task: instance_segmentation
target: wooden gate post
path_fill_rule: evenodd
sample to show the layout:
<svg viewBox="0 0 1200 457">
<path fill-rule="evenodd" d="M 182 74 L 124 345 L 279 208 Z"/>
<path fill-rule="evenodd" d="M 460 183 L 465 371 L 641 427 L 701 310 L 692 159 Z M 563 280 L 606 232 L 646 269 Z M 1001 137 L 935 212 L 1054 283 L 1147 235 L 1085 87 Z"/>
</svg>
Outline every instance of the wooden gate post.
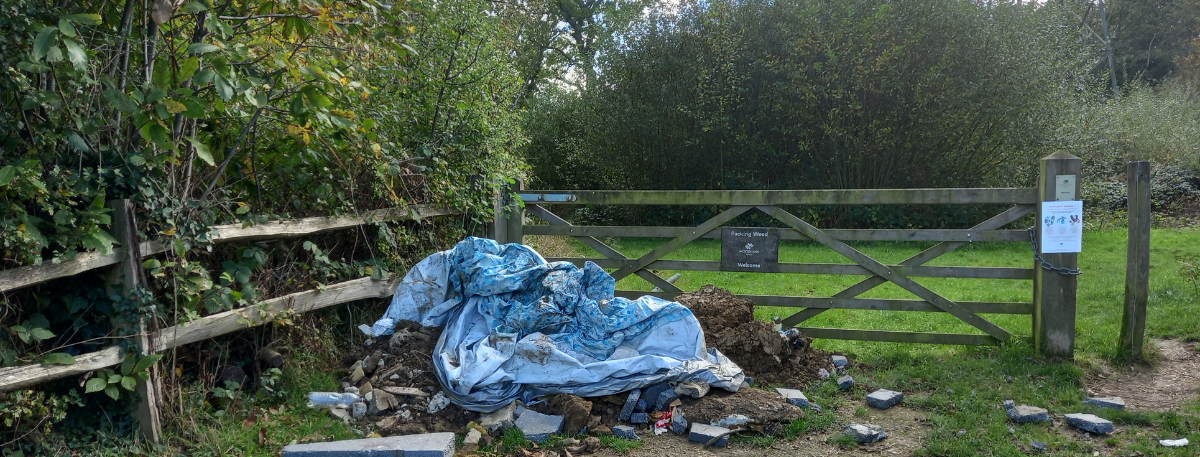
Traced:
<svg viewBox="0 0 1200 457">
<path fill-rule="evenodd" d="M 1124 310 L 1119 341 L 1118 354 L 1138 359 L 1142 358 L 1142 354 L 1148 296 L 1150 260 L 1150 161 L 1138 161 L 1127 163 L 1128 236 Z"/>
<path fill-rule="evenodd" d="M 1033 294 L 1034 310 L 1032 330 L 1035 348 L 1047 356 L 1073 358 L 1076 328 L 1076 310 L 1077 276 L 1044 269 L 1035 259 Z M 1043 217 L 1041 201 L 1078 200 L 1080 185 L 1081 158 L 1061 151 L 1042 158 L 1038 186 L 1039 203 L 1036 209 L 1035 224 L 1039 224 Z M 1077 267 L 1077 253 L 1060 253 L 1056 254 L 1041 254 L 1042 258 L 1054 266 L 1073 269 Z M 1034 229 L 1040 250 L 1043 242 L 1040 238 L 1041 230 Z"/>
<path fill-rule="evenodd" d="M 518 193 L 524 189 L 523 181 L 518 180 L 515 184 L 509 186 L 505 200 L 508 206 L 505 215 L 507 219 L 506 242 L 523 244 L 523 224 L 525 213 L 522 203 L 516 195 Z"/>
<path fill-rule="evenodd" d="M 127 296 L 143 285 L 143 279 L 139 249 L 139 240 L 136 233 L 136 220 L 133 213 L 133 206 L 127 199 L 109 201 L 108 205 L 112 210 L 112 234 L 120 243 L 124 253 L 120 263 L 110 268 L 106 276 L 106 281 L 111 289 L 121 288 L 121 293 Z M 143 438 L 153 443 L 159 443 L 161 432 L 160 405 L 161 401 L 161 385 L 157 362 L 147 369 L 148 380 L 137 382 L 134 416 L 140 426 L 140 433 Z M 141 358 L 154 352 L 143 321 L 138 327 L 137 341 Z"/>
</svg>

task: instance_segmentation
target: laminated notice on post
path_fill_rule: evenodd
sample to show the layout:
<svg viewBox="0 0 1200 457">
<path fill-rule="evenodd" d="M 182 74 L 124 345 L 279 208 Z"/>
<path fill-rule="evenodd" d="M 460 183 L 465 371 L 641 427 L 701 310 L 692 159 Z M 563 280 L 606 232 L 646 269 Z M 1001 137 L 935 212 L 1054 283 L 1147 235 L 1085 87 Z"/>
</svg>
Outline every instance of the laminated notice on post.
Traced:
<svg viewBox="0 0 1200 457">
<path fill-rule="evenodd" d="M 1083 226 L 1082 218 L 1083 214 L 1082 201 L 1043 201 L 1041 209 L 1042 218 L 1041 223 L 1040 249 L 1042 254 L 1061 253 L 1077 253 L 1081 252 Z"/>
</svg>

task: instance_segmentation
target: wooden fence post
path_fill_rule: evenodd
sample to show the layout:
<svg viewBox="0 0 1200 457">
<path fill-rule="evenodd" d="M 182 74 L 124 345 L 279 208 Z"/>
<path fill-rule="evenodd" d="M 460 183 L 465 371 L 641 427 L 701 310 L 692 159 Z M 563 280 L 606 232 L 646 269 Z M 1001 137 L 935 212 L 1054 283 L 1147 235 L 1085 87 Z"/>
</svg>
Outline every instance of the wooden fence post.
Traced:
<svg viewBox="0 0 1200 457">
<path fill-rule="evenodd" d="M 1142 359 L 1142 354 L 1149 286 L 1150 250 L 1150 161 L 1139 161 L 1127 163 L 1128 236 L 1124 310 L 1117 353 L 1137 359 Z"/>
<path fill-rule="evenodd" d="M 516 195 L 518 193 L 524 189 L 524 183 L 519 180 L 516 183 L 508 187 L 506 202 L 508 206 L 507 210 L 505 214 L 507 222 L 507 233 L 506 242 L 523 244 L 523 224 L 525 213 L 524 208 Z"/>
<path fill-rule="evenodd" d="M 1033 290 L 1034 313 L 1032 330 L 1035 348 L 1047 356 L 1073 358 L 1076 328 L 1076 310 L 1077 276 L 1044 269 L 1035 260 L 1034 285 Z M 1080 185 L 1079 178 L 1081 167 L 1081 158 L 1060 151 L 1041 159 L 1040 174 L 1038 185 L 1039 204 L 1037 205 L 1035 222 L 1043 219 L 1041 201 L 1078 200 Z M 1077 267 L 1077 253 L 1060 253 L 1056 254 L 1041 254 L 1042 258 L 1054 266 L 1073 269 Z M 1044 243 L 1040 238 L 1040 230 L 1035 230 L 1039 248 Z"/>
<path fill-rule="evenodd" d="M 506 190 L 502 189 L 500 191 L 493 194 L 493 206 L 494 218 L 492 223 L 488 228 L 488 233 L 489 237 L 501 244 L 507 243 L 507 230 L 508 226 L 505 217 L 505 212 L 506 208 L 505 203 Z"/>
<path fill-rule="evenodd" d="M 107 282 L 112 290 L 120 288 L 122 294 L 128 296 L 144 284 L 135 219 L 132 205 L 129 200 L 111 200 L 108 205 L 112 210 L 112 234 L 121 244 L 124 253 L 119 264 L 110 268 L 107 274 Z M 134 416 L 140 426 L 140 433 L 143 438 L 153 443 L 159 443 L 161 432 L 160 405 L 161 401 L 161 385 L 157 363 L 148 368 L 148 381 L 139 380 L 135 391 L 136 395 Z M 141 357 L 154 353 L 144 322 L 138 325 L 138 333 L 136 337 Z"/>
</svg>

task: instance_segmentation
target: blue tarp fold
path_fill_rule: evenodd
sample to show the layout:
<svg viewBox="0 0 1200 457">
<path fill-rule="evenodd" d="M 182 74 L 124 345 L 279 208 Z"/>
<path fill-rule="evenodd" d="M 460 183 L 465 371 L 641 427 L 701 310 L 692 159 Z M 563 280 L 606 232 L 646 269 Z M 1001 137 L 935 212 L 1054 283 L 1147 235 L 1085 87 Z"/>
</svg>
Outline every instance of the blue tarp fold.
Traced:
<svg viewBox="0 0 1200 457">
<path fill-rule="evenodd" d="M 527 401 L 546 394 L 568 393 L 583 396 L 607 395 L 666 381 L 700 381 L 735 392 L 745 379 L 742 370 L 715 349 L 706 349 L 700 325 L 688 308 L 650 295 L 633 300 L 614 296 L 615 281 L 606 271 L 588 261 L 582 269 L 568 262 L 548 262 L 534 250 L 519 244 L 501 245 L 490 239 L 469 237 L 451 249 L 431 255 L 412 268 L 399 285 L 388 310 L 372 329 L 378 337 L 392 333 L 397 320 L 412 320 L 426 326 L 445 326 L 433 355 L 436 374 L 448 398 L 465 409 L 490 413 L 518 398 Z"/>
</svg>

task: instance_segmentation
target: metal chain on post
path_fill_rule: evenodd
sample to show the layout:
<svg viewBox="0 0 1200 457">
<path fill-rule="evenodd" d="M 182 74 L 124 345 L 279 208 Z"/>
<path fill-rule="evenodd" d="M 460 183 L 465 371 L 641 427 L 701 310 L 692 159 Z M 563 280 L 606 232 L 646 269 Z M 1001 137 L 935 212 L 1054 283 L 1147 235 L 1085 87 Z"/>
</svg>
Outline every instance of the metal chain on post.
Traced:
<svg viewBox="0 0 1200 457">
<path fill-rule="evenodd" d="M 1030 235 L 1031 247 L 1034 253 L 1035 259 L 1043 269 L 1057 272 L 1064 275 L 1080 275 L 1082 271 L 1077 268 L 1056 267 L 1045 259 L 1040 255 L 1037 242 L 1035 236 L 1035 227 L 1029 227 L 1028 231 Z"/>
</svg>

